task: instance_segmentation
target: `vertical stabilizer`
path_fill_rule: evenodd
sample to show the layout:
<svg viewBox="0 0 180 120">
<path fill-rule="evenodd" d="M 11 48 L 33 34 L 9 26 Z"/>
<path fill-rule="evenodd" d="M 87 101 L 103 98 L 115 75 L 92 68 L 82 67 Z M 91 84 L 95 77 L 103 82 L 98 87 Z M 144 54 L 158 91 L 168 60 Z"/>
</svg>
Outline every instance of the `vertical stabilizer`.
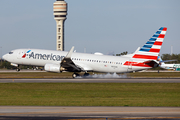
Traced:
<svg viewBox="0 0 180 120">
<path fill-rule="evenodd" d="M 140 50 L 135 52 L 132 58 L 138 59 L 153 60 L 157 60 L 158 56 L 159 53 L 164 39 L 167 29 L 166 27 L 161 27 L 148 41 L 144 44 L 145 45 L 141 47 Z"/>
</svg>

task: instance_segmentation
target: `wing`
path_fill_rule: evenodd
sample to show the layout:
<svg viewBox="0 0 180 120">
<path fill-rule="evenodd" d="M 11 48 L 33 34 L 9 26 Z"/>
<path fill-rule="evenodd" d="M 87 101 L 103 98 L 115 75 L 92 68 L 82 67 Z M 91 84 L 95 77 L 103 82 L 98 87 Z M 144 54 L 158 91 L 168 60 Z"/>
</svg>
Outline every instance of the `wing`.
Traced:
<svg viewBox="0 0 180 120">
<path fill-rule="evenodd" d="M 61 68 L 61 71 L 66 71 L 79 72 L 81 71 L 81 69 L 75 65 L 75 63 L 71 60 L 71 56 L 73 52 L 74 48 L 74 46 L 73 46 L 66 56 L 67 57 L 64 57 L 60 64 Z"/>
<path fill-rule="evenodd" d="M 61 68 L 61 71 L 67 71 L 74 72 L 89 71 L 93 71 L 91 67 L 90 67 L 85 64 L 80 63 L 76 64 L 72 61 L 71 57 L 74 49 L 74 46 L 73 46 L 66 56 L 67 57 L 64 57 L 60 64 Z"/>
</svg>

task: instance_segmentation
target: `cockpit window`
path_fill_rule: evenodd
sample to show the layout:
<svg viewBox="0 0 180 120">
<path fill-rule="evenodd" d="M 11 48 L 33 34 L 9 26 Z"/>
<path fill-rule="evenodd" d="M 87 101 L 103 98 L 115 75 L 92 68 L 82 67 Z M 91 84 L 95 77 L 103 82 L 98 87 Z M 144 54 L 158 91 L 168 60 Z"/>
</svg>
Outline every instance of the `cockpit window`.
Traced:
<svg viewBox="0 0 180 120">
<path fill-rule="evenodd" d="M 9 52 L 9 54 L 13 54 L 13 52 Z"/>
</svg>

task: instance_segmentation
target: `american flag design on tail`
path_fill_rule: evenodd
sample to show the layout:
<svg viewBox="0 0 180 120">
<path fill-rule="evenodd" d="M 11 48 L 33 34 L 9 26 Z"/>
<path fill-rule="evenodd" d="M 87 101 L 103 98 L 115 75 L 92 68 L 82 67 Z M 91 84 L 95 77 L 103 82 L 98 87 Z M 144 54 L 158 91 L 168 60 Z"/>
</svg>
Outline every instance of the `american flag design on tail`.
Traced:
<svg viewBox="0 0 180 120">
<path fill-rule="evenodd" d="M 157 60 L 162 44 L 166 33 L 167 29 L 166 27 L 161 27 L 148 41 L 144 44 L 145 45 L 138 50 L 140 51 L 135 52 L 130 61 L 129 60 L 124 63 L 123 65 L 130 66 L 142 67 L 146 67 L 151 68 L 156 66 L 156 63 L 152 61 Z"/>
<path fill-rule="evenodd" d="M 143 47 L 141 47 L 139 51 L 135 53 L 133 57 L 131 58 L 140 59 L 144 59 L 153 60 L 157 60 L 158 55 L 159 53 L 164 39 L 167 29 L 166 27 L 161 27 L 146 43 Z"/>
</svg>

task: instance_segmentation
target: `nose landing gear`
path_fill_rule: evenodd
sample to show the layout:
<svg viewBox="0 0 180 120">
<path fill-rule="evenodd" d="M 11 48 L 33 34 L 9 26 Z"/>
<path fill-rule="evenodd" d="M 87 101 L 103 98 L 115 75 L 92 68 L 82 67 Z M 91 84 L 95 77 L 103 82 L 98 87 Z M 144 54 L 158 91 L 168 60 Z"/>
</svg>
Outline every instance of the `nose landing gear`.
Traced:
<svg viewBox="0 0 180 120">
<path fill-rule="evenodd" d="M 20 68 L 17 68 L 16 71 L 19 72 L 20 70 Z"/>
</svg>

